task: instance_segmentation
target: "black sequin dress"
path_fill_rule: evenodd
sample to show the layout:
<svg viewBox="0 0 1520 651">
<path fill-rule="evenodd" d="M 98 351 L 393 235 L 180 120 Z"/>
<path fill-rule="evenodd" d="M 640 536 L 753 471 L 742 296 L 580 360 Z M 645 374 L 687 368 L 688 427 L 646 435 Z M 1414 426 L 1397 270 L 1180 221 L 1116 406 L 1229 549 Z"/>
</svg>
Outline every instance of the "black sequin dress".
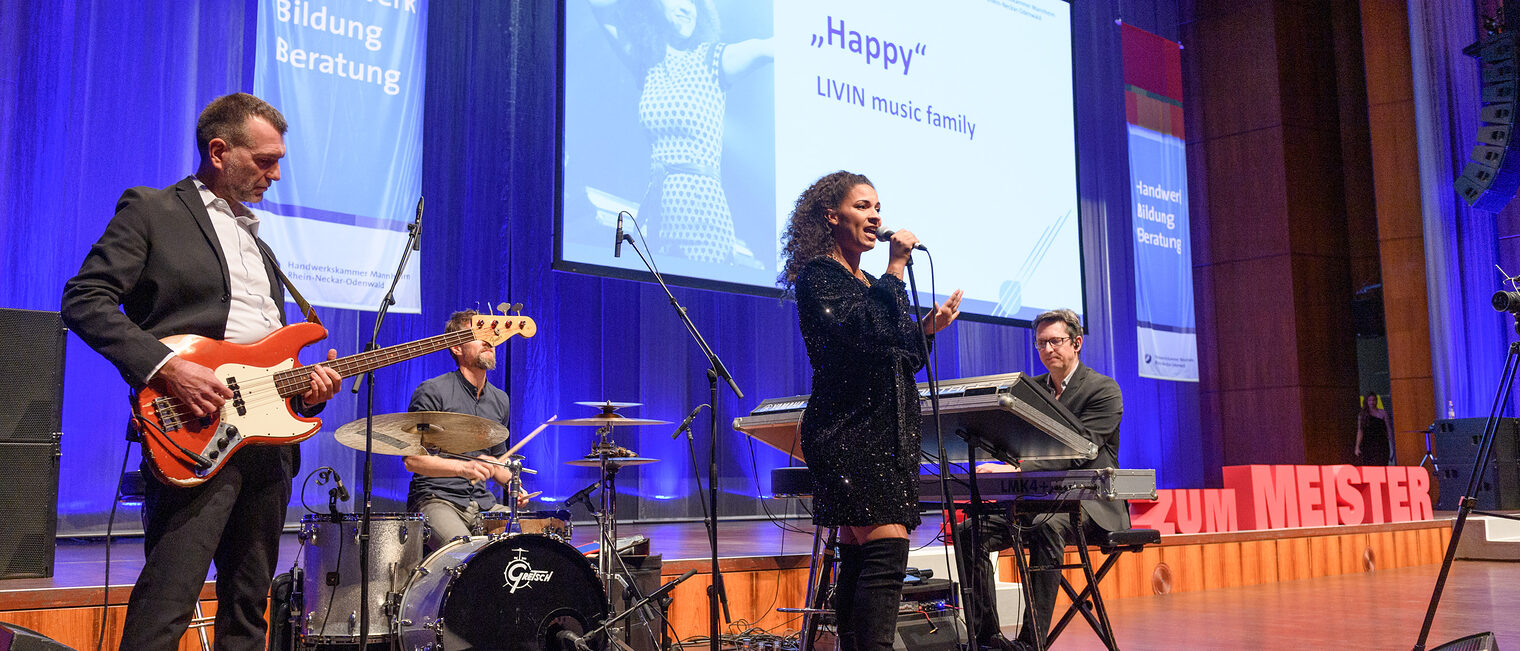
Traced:
<svg viewBox="0 0 1520 651">
<path fill-rule="evenodd" d="M 903 281 L 895 276 L 869 277 L 869 287 L 831 257 L 821 257 L 808 262 L 795 282 L 800 328 L 806 344 L 813 373 L 811 396 L 801 423 L 801 446 L 815 483 L 814 522 L 822 526 L 902 524 L 911 529 L 919 525 L 918 498 L 920 435 L 920 408 L 914 373 L 923 365 Z"/>
</svg>

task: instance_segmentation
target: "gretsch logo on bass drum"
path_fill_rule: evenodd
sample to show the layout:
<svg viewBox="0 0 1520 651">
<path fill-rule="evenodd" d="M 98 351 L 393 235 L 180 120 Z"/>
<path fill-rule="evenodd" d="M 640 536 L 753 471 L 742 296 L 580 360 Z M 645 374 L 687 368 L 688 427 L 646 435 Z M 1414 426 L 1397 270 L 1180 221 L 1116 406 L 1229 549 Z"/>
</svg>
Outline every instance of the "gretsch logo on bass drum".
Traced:
<svg viewBox="0 0 1520 651">
<path fill-rule="evenodd" d="M 507 563 L 504 570 L 505 587 L 509 588 L 509 593 L 515 593 L 519 588 L 530 587 L 530 583 L 550 581 L 554 573 L 552 570 L 538 570 L 533 568 L 531 562 L 523 556 L 527 550 L 520 548 L 512 550 L 518 555 Z"/>
</svg>

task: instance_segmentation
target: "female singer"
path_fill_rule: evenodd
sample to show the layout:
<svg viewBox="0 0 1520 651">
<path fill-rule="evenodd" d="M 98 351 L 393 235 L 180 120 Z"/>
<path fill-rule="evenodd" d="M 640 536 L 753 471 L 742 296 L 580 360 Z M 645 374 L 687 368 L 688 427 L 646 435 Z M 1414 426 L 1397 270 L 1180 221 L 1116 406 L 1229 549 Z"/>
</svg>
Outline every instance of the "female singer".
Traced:
<svg viewBox="0 0 1520 651">
<path fill-rule="evenodd" d="M 818 180 L 799 196 L 783 238 L 784 269 L 779 280 L 796 296 L 800 326 L 813 372 L 812 393 L 801 423 L 801 445 L 815 484 L 814 523 L 840 529 L 840 568 L 834 597 L 840 649 L 891 649 L 908 550 L 907 532 L 919 524 L 917 493 L 920 443 L 920 408 L 914 373 L 924 365 L 918 330 L 930 336 L 958 318 L 959 290 L 918 324 L 912 320 L 902 274 L 918 238 L 902 229 L 890 237 L 890 258 L 884 274 L 878 279 L 860 269 L 860 255 L 874 248 L 881 225 L 880 205 L 875 188 L 866 177 L 840 170 Z"/>
</svg>

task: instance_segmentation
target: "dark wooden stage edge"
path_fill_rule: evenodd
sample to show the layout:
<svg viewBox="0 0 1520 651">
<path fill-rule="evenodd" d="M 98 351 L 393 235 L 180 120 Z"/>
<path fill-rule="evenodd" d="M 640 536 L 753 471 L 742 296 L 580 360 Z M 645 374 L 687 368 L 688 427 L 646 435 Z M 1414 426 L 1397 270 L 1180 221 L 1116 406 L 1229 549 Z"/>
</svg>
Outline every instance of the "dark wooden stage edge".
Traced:
<svg viewBox="0 0 1520 651">
<path fill-rule="evenodd" d="M 1142 553 L 1124 556 L 1104 584 L 1104 596 L 1111 600 L 1249 586 L 1439 563 L 1450 535 L 1450 519 L 1432 521 L 1168 536 Z M 806 520 L 789 520 L 792 525 L 809 533 L 784 532 L 770 521 L 721 522 L 719 544 L 733 618 L 781 634 L 797 629 L 796 617 L 774 612 L 777 607 L 803 605 L 812 529 Z M 55 578 L 0 581 L 0 621 L 28 627 L 78 649 L 93 649 L 101 615 L 104 544 L 60 544 Z M 663 579 L 670 580 L 693 568 L 699 573 L 674 590 L 670 615 L 675 631 L 683 638 L 707 634 L 706 588 L 710 582 L 706 557 L 706 535 L 701 523 L 620 525 L 620 535 L 642 533 L 650 537 L 653 552 L 664 555 Z M 140 540 L 130 538 L 113 546 L 107 648 L 114 648 L 130 586 L 141 566 Z M 914 534 L 914 547 L 934 545 L 937 521 L 928 520 Z M 298 553 L 294 536 L 287 536 L 280 567 L 288 567 Z M 204 613 L 211 615 L 216 607 L 210 582 L 202 593 Z M 1013 574 L 1011 556 L 1003 555 L 998 572 L 1006 582 Z M 199 640 L 191 632 L 181 643 L 181 650 L 199 649 Z M 1080 578 L 1070 577 L 1080 589 Z"/>
</svg>

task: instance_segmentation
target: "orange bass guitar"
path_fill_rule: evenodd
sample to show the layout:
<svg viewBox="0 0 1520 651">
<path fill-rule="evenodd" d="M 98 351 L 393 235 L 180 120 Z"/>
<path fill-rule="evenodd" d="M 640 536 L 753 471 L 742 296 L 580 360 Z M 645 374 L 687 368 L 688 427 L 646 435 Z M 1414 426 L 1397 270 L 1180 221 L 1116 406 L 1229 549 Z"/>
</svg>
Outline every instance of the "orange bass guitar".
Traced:
<svg viewBox="0 0 1520 651">
<path fill-rule="evenodd" d="M 321 427 L 321 418 L 300 416 L 290 408 L 290 399 L 309 390 L 309 370 L 295 363 L 299 350 L 326 337 L 326 329 L 315 323 L 297 323 L 280 328 L 255 344 L 236 344 L 194 335 L 176 335 L 161 340 L 182 358 L 211 369 L 233 394 L 217 415 L 197 419 L 156 380 L 133 394 L 133 414 L 150 466 L 162 481 L 181 486 L 195 486 L 214 476 L 234 453 L 246 445 L 283 445 L 297 443 L 310 437 Z M 537 325 L 528 317 L 512 315 L 476 315 L 469 328 L 320 363 L 346 378 L 478 339 L 494 346 L 516 335 L 533 337 Z"/>
</svg>

